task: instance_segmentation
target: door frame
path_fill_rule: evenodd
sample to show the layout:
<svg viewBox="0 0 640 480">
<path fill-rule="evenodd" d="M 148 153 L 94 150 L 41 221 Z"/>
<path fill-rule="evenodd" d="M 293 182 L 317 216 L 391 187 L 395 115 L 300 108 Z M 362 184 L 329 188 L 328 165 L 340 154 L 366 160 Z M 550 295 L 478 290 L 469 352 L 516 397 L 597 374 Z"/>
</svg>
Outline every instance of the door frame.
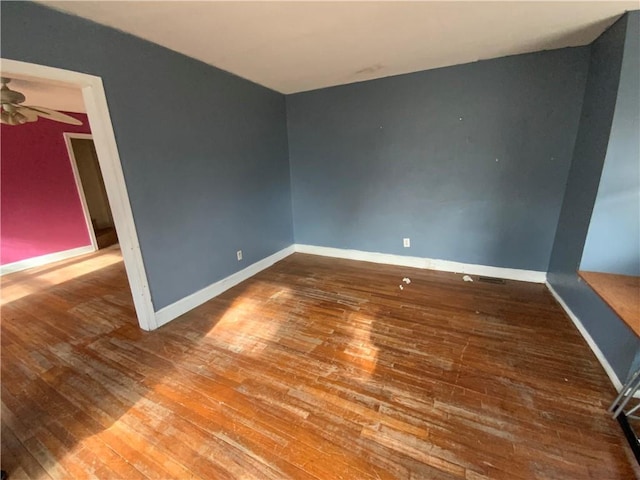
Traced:
<svg viewBox="0 0 640 480">
<path fill-rule="evenodd" d="M 64 132 L 63 135 L 75 181 L 76 186 L 83 210 L 85 221 L 94 252 L 98 250 L 98 246 L 92 222 L 90 213 L 78 167 L 74 149 L 73 148 L 72 139 L 84 139 L 93 140 L 93 136 L 90 134 L 80 133 Z"/>
<path fill-rule="evenodd" d="M 155 312 L 149 288 L 148 279 L 142 256 L 135 224 L 108 107 L 102 79 L 98 76 L 30 63 L 0 58 L 0 68 L 3 76 L 18 76 L 60 85 L 81 89 L 98 158 L 99 165 L 103 176 L 108 199 L 120 245 L 139 325 L 144 330 L 153 330 L 158 327 L 155 316 Z"/>
</svg>

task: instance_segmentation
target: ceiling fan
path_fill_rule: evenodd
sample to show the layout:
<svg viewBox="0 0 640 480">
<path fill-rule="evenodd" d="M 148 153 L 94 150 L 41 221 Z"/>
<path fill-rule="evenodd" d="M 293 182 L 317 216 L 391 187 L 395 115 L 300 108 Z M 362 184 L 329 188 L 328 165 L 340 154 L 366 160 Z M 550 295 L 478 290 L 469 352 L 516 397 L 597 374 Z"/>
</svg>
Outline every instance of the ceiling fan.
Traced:
<svg viewBox="0 0 640 480">
<path fill-rule="evenodd" d="M 69 115 L 48 108 L 23 105 L 26 98 L 22 93 L 12 90 L 7 85 L 12 79 L 2 77 L 0 80 L 1 85 L 0 90 L 0 94 L 1 114 L 0 123 L 10 125 L 20 125 L 31 122 L 35 122 L 40 117 L 59 122 L 74 125 L 82 125 L 81 121 Z"/>
</svg>

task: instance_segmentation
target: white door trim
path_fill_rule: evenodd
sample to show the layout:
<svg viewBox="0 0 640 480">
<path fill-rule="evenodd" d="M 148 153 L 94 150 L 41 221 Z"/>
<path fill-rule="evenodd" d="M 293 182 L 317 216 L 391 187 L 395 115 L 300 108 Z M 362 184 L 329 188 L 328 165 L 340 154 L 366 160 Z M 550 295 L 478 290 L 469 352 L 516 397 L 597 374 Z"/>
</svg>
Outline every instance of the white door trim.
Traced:
<svg viewBox="0 0 640 480">
<path fill-rule="evenodd" d="M 13 60 L 0 59 L 0 68 L 3 76 L 20 76 L 81 89 L 92 133 L 100 167 L 103 177 L 119 241 L 140 327 L 145 330 L 154 330 L 157 326 L 148 281 L 140 249 L 137 233 L 110 117 L 103 84 L 100 77 L 72 71 Z"/>
<path fill-rule="evenodd" d="M 90 238 L 93 249 L 93 251 L 97 251 L 98 247 L 92 222 L 81 179 L 77 165 L 77 161 L 71 140 L 75 138 L 78 139 L 87 139 L 92 140 L 93 138 L 91 134 L 64 132 L 63 135 L 67 150 L 74 176 L 75 182 L 82 206 L 86 225 Z"/>
</svg>

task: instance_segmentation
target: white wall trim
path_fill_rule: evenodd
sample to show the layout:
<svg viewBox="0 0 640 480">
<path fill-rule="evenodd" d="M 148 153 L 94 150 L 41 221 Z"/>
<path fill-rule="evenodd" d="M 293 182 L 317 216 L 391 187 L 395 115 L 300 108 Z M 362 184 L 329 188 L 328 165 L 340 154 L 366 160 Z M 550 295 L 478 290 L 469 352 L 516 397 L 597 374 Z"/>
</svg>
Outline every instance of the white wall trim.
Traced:
<svg viewBox="0 0 640 480">
<path fill-rule="evenodd" d="M 165 324 L 185 313 L 215 297 L 227 290 L 246 280 L 295 252 L 294 245 L 291 245 L 225 278 L 212 284 L 165 307 L 156 312 L 156 324 L 160 326 Z"/>
<path fill-rule="evenodd" d="M 157 327 L 153 305 L 148 285 L 148 281 L 140 249 L 137 233 L 111 121 L 102 80 L 100 77 L 82 73 L 7 59 L 0 59 L 0 66 L 3 76 L 28 78 L 68 87 L 81 88 L 100 166 L 119 241 L 140 327 L 145 330 L 153 330 Z"/>
<path fill-rule="evenodd" d="M 622 383 L 606 358 L 578 317 L 574 314 L 563 299 L 555 290 L 549 282 L 545 282 L 547 287 L 556 300 L 564 310 L 587 343 L 605 371 L 610 380 L 619 393 L 622 388 Z"/>
<path fill-rule="evenodd" d="M 56 252 L 35 257 L 34 257 L 0 266 L 0 275 L 4 275 L 36 267 L 42 266 L 47 264 L 64 260 L 89 253 L 91 253 L 95 251 L 92 245 L 88 245 L 86 246 L 78 247 L 60 252 Z"/>
<path fill-rule="evenodd" d="M 425 269 L 494 277 L 513 280 L 541 283 L 546 282 L 546 272 L 497 267 L 464 263 L 420 257 L 406 256 L 363 251 L 299 244 L 295 244 L 295 252 L 370 262 Z"/>
<path fill-rule="evenodd" d="M 75 138 L 94 140 L 91 134 L 64 132 L 63 135 L 74 177 L 76 186 L 84 213 L 86 227 L 91 240 L 94 251 L 98 250 L 97 239 L 96 239 L 87 202 L 78 168 L 76 159 L 71 140 Z"/>
</svg>

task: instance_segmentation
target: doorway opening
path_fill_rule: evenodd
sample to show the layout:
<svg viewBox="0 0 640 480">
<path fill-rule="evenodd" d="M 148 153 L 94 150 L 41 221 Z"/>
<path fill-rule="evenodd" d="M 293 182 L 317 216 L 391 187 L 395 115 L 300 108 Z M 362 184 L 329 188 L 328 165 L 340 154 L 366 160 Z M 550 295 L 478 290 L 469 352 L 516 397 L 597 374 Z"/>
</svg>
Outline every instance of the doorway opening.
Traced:
<svg viewBox="0 0 640 480">
<path fill-rule="evenodd" d="M 65 133 L 64 136 L 79 195 L 83 208 L 88 231 L 91 237 L 93 247 L 97 250 L 105 248 L 118 243 L 118 239 L 112 214 L 92 135 L 86 134 Z"/>
<path fill-rule="evenodd" d="M 110 207 L 109 220 L 101 223 L 105 215 L 100 215 L 100 221 L 95 214 L 89 213 L 86 195 L 84 199 L 87 206 L 85 217 L 87 224 L 81 229 L 95 237 L 91 240 L 98 246 L 92 219 L 96 218 L 96 229 L 114 229 L 115 241 L 119 243 L 125 271 L 132 295 L 135 311 L 139 326 L 144 330 L 154 330 L 157 326 L 154 309 L 150 294 L 146 272 L 141 252 L 128 194 L 109 113 L 104 88 L 100 77 L 82 73 L 13 60 L 1 59 L 0 68 L 2 76 L 27 82 L 42 83 L 59 87 L 79 90 L 86 109 L 86 118 L 90 126 L 93 148 L 91 153 L 97 160 L 102 177 L 102 194 L 106 194 Z M 44 155 L 41 165 L 48 165 L 47 160 L 48 155 Z M 45 212 L 51 208 L 45 204 L 40 210 Z M 78 172 L 76 184 L 83 185 Z M 48 232 L 39 237 L 47 240 Z M 35 189 L 36 193 L 42 193 L 45 189 Z M 18 129 L 24 127 L 19 125 L 11 127 Z M 67 218 L 59 215 L 58 219 Z"/>
</svg>

